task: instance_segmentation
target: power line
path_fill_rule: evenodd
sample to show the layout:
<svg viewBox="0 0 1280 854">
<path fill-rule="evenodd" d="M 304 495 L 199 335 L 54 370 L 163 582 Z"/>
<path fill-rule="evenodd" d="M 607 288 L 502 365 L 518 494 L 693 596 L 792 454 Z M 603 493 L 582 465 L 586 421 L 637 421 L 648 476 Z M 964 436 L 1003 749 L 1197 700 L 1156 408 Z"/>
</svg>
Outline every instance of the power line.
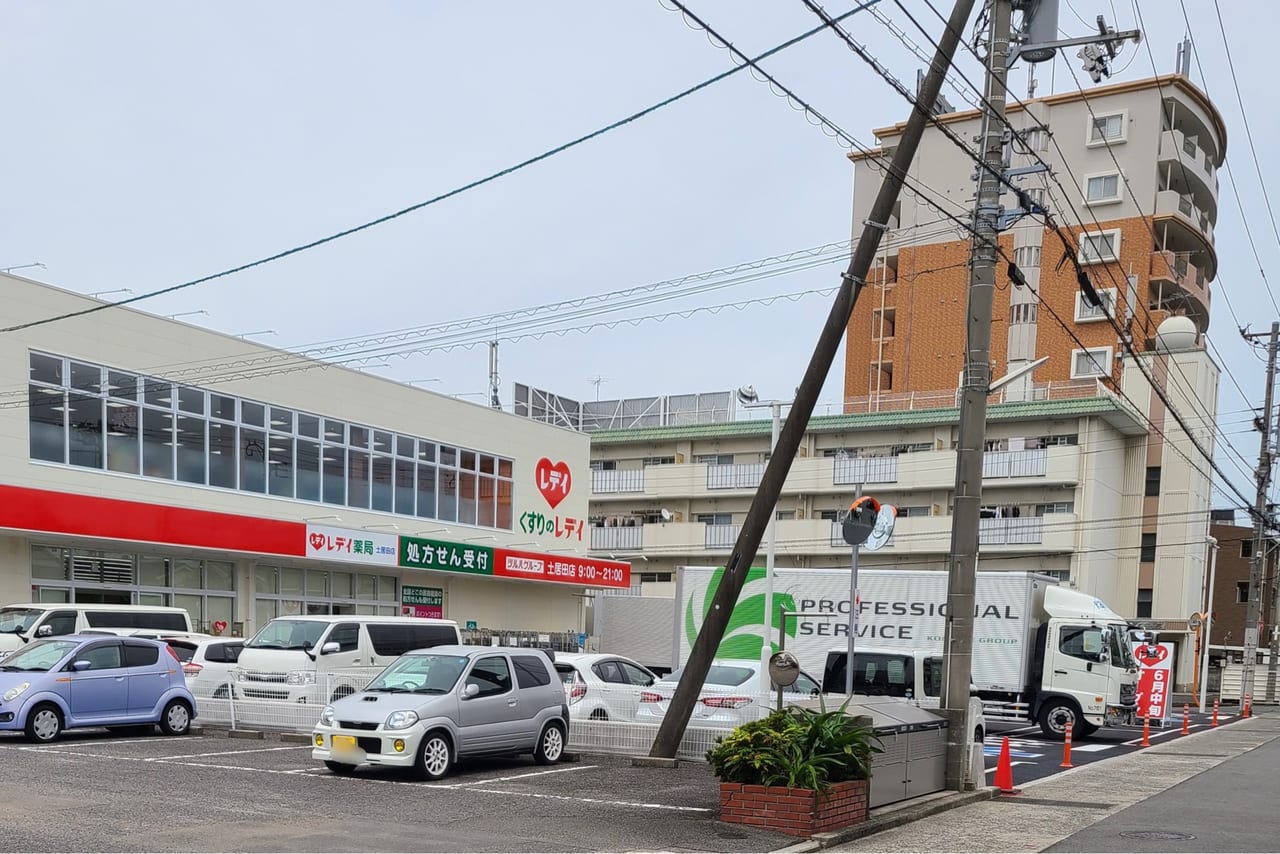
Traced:
<svg viewBox="0 0 1280 854">
<path fill-rule="evenodd" d="M 657 111 L 739 72 L 743 67 L 739 65 L 603 127 L 489 175 L 394 212 L 292 248 L 203 277 L 116 301 L 43 319 L 0 328 L 0 333 L 7 333 L 93 313 L 114 307 L 127 305 L 192 287 L 262 266 L 344 238 L 407 215 L 502 178 L 596 138 Z M 770 57 L 810 37 L 824 28 L 816 27 L 768 50 L 758 56 L 757 61 Z M 846 19 L 880 0 L 867 0 L 840 16 Z"/>
</svg>

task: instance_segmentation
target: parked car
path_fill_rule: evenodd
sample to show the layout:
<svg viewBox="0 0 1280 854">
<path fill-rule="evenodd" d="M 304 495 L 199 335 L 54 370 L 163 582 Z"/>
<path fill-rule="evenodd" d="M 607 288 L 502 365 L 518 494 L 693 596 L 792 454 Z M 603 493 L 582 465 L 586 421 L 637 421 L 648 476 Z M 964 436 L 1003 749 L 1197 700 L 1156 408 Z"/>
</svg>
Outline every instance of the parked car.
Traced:
<svg viewBox="0 0 1280 854">
<path fill-rule="evenodd" d="M 632 721 L 635 716 L 641 690 L 654 684 L 658 678 L 653 672 L 631 659 L 609 654 L 556 653 L 555 668 L 564 685 L 571 718 L 579 719 Z"/>
<path fill-rule="evenodd" d="M 193 626 L 186 609 L 159 606 L 115 605 L 84 603 L 21 603 L 8 605 L 0 609 L 0 658 L 23 647 L 28 642 L 35 639 L 75 634 L 88 629 L 150 629 L 155 631 L 190 632 Z"/>
<path fill-rule="evenodd" d="M 166 735 L 187 734 L 195 714 L 195 699 L 187 688 L 178 657 L 167 643 L 150 639 L 71 635 L 37 640 L 0 661 L 0 730 L 21 730 L 32 742 L 45 743 L 55 740 L 65 729 L 100 726 L 150 729 L 157 724 Z"/>
<path fill-rule="evenodd" d="M 761 717 L 771 709 L 772 692 L 767 696 L 760 694 L 762 662 L 749 660 L 715 659 L 711 666 L 690 719 L 690 725 L 732 728 Z M 665 716 L 672 696 L 684 671 L 682 667 L 663 677 L 641 693 L 636 716 L 637 721 L 659 722 Z M 784 701 L 812 697 L 821 693 L 819 682 L 802 670 L 794 684 L 784 689 Z"/>
<path fill-rule="evenodd" d="M 233 695 L 234 683 L 233 669 L 246 643 L 245 639 L 219 636 L 206 636 L 200 637 L 192 635 L 183 637 L 163 637 L 181 662 L 187 685 L 194 696 L 222 699 Z"/>
<path fill-rule="evenodd" d="M 313 756 L 337 774 L 348 774 L 361 765 L 413 768 L 420 777 L 433 780 L 446 776 L 460 756 L 531 753 L 539 764 L 551 764 L 561 759 L 567 743 L 569 715 L 562 685 L 552 665 L 553 653 L 535 649 L 446 645 L 404 654 L 375 677 L 366 689 L 325 706 L 313 735 Z"/>
</svg>

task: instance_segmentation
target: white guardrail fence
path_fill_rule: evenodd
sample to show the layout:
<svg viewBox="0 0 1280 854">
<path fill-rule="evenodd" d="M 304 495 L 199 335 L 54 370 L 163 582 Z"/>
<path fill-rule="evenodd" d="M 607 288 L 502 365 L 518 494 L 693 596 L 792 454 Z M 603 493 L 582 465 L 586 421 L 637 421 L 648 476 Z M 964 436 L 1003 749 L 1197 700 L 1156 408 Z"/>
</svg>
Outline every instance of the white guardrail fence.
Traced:
<svg viewBox="0 0 1280 854">
<path fill-rule="evenodd" d="M 268 673 L 231 668 L 221 679 L 202 680 L 191 686 L 197 702 L 197 723 L 235 728 L 311 733 L 324 706 L 336 698 L 364 689 L 382 668 L 363 668 L 313 676 L 304 672 Z M 655 690 L 646 686 L 587 684 L 578 683 L 565 686 L 570 712 L 569 748 L 583 751 L 637 755 L 648 754 L 673 689 L 664 682 Z M 702 760 L 719 738 L 746 721 L 763 717 L 776 706 L 776 694 L 734 690 L 730 693 L 705 693 L 699 700 L 677 754 L 679 758 Z M 797 693 L 783 695 L 788 701 L 802 698 Z"/>
</svg>

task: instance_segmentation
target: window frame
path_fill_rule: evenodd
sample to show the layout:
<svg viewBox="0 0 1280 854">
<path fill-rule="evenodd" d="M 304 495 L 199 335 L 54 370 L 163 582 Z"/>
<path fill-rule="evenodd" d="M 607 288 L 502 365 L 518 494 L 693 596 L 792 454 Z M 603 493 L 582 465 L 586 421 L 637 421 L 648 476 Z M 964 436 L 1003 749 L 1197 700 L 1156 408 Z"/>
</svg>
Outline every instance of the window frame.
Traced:
<svg viewBox="0 0 1280 854">
<path fill-rule="evenodd" d="M 1093 265 L 1119 262 L 1121 250 L 1122 230 L 1118 228 L 1110 228 L 1091 231 L 1081 231 L 1076 234 L 1079 262 L 1083 265 Z M 1111 255 L 1091 255 L 1085 252 L 1085 246 L 1097 247 L 1094 238 L 1103 237 L 1111 237 Z"/>
<path fill-rule="evenodd" d="M 1118 169 L 1102 172 L 1085 174 L 1082 179 L 1081 191 L 1085 204 L 1092 206 L 1099 206 L 1119 203 L 1123 200 L 1125 187 L 1123 174 Z M 1115 178 L 1116 182 L 1115 194 L 1093 198 L 1089 194 L 1090 185 L 1093 180 Z"/>
<path fill-rule="evenodd" d="M 1125 108 L 1105 113 L 1095 113 L 1090 111 L 1086 124 L 1085 141 L 1086 147 L 1094 148 L 1126 143 L 1129 123 L 1129 110 Z M 1095 139 L 1094 136 L 1099 120 L 1107 120 L 1119 117 L 1120 127 L 1119 134 L 1114 138 L 1105 136 Z"/>
<path fill-rule="evenodd" d="M 1078 291 L 1075 294 L 1074 322 L 1083 323 L 1108 322 L 1108 312 L 1111 317 L 1116 317 L 1118 293 L 1116 288 L 1102 288 L 1096 290 L 1107 311 L 1103 312 L 1102 308 L 1096 309 L 1088 304 L 1083 293 Z"/>
<path fill-rule="evenodd" d="M 471 665 L 464 678 L 464 686 L 472 684 L 471 680 L 477 669 L 489 661 L 500 661 L 506 668 L 506 684 L 503 688 L 500 683 L 491 683 L 499 686 L 501 690 L 487 690 L 480 685 L 480 692 L 467 699 L 480 699 L 488 697 L 497 697 L 512 693 L 515 685 L 515 679 L 512 672 L 513 668 L 507 656 L 499 654 L 497 655 L 487 655 L 477 658 Z"/>
<path fill-rule="evenodd" d="M 1070 379 L 1106 379 L 1111 377 L 1111 368 L 1113 357 L 1113 347 L 1101 347 L 1072 350 Z M 1077 356 L 1088 353 L 1105 353 L 1104 373 L 1089 373 L 1083 374 L 1077 372 Z"/>
</svg>

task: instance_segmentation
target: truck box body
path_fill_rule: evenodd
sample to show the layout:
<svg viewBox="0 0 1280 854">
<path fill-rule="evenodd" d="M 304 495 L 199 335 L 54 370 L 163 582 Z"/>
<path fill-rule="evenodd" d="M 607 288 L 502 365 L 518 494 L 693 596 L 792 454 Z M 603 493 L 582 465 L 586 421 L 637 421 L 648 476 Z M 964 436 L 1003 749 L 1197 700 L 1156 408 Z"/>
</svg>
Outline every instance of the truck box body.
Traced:
<svg viewBox="0 0 1280 854">
<path fill-rule="evenodd" d="M 675 623 L 676 607 L 672 597 L 658 597 L 601 595 L 594 598 L 594 651 L 628 657 L 658 673 L 665 674 L 673 669 L 672 627 Z"/>
<path fill-rule="evenodd" d="M 1045 588 L 1059 584 L 1053 577 L 1022 571 L 982 571 L 977 575 L 973 665 L 973 684 L 979 691 L 1015 694 L 1025 691 L 1031 679 L 1036 633 L 1041 624 Z M 856 629 L 858 645 L 888 650 L 941 649 L 946 613 L 947 573 L 934 571 L 862 569 L 858 577 L 860 608 Z M 799 657 L 802 668 L 821 673 L 829 650 L 847 638 L 850 572 L 846 569 L 775 569 L 774 614 L 770 640 L 777 645 L 779 611 L 799 612 L 802 616 L 787 619 L 785 647 Z M 678 572 L 675 602 L 679 611 L 673 639 L 673 666 L 679 666 L 687 657 L 724 570 L 712 567 L 684 567 Z M 764 569 L 754 567 L 748 577 L 717 655 L 721 657 L 759 659 L 762 654 L 765 587 Z"/>
</svg>

